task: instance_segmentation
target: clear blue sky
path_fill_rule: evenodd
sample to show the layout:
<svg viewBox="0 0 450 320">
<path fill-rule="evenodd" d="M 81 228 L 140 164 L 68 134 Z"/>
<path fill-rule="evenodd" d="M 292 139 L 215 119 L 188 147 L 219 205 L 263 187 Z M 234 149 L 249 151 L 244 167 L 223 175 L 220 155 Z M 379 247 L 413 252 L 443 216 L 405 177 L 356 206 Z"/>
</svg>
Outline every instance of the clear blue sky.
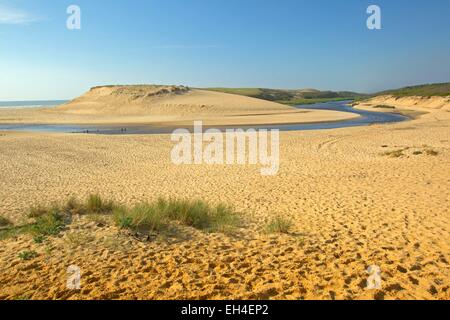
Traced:
<svg viewBox="0 0 450 320">
<path fill-rule="evenodd" d="M 76 97 L 94 85 L 144 83 L 181 84 L 200 87 L 213 86 L 295 88 L 311 88 L 370 92 L 413 84 L 450 81 L 450 0 L 307 0 L 113 0 L 33 0 L 0 0 L 0 100 L 64 99 Z M 66 8 L 73 3 L 79 5 L 82 11 L 82 30 L 71 31 L 66 28 Z M 378 4 L 382 10 L 382 31 L 369 31 L 366 26 L 368 4 Z"/>
</svg>

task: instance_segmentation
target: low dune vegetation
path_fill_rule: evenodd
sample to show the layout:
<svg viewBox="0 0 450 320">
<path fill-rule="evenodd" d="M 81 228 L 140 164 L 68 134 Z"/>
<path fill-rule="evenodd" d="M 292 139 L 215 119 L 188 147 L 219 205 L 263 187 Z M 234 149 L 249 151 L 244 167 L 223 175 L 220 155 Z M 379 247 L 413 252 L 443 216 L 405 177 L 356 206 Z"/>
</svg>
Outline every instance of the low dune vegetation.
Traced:
<svg viewBox="0 0 450 320">
<path fill-rule="evenodd" d="M 425 97 L 442 96 L 440 97 L 450 96 L 450 83 L 432 83 L 434 84 L 429 84 L 414 86 L 410 86 L 398 89 L 380 92 L 376 95 L 391 95 L 397 97 L 420 96 Z"/>
<path fill-rule="evenodd" d="M 47 237 L 56 236 L 64 229 L 65 225 L 69 224 L 73 215 L 79 215 L 88 216 L 90 220 L 103 224 L 113 221 L 118 228 L 130 230 L 136 232 L 162 232 L 177 224 L 206 232 L 212 232 L 227 233 L 239 226 L 240 222 L 239 216 L 232 207 L 225 204 L 212 205 L 202 200 L 159 199 L 153 202 L 139 203 L 131 207 L 122 205 L 110 200 L 106 200 L 98 195 L 90 195 L 83 203 L 73 197 L 63 204 L 54 204 L 50 206 L 36 206 L 29 209 L 28 216 L 34 222 L 20 226 L 14 226 L 5 218 L 0 219 L 0 224 L 5 227 L 0 230 L 0 240 L 22 234 L 31 234 L 36 243 L 42 243 Z"/>
<path fill-rule="evenodd" d="M 25 261 L 34 259 L 34 258 L 38 256 L 38 253 L 35 251 L 30 250 L 26 250 L 19 253 L 18 256 L 21 260 L 25 260 Z"/>
<path fill-rule="evenodd" d="M 165 229 L 172 222 L 174 222 L 200 230 L 211 232 L 226 232 L 237 225 L 239 221 L 237 215 L 232 208 L 224 204 L 213 206 L 201 200 L 167 200 L 162 198 L 152 203 L 142 203 L 130 208 L 124 207 L 117 207 L 113 212 L 115 222 L 119 227 L 136 231 L 142 230 L 161 231 Z"/>
<path fill-rule="evenodd" d="M 431 156 L 438 156 L 439 152 L 430 147 L 425 145 L 426 146 L 420 147 L 406 147 L 399 149 L 392 150 L 381 153 L 382 156 L 387 156 L 393 158 L 399 158 L 404 157 L 409 155 L 418 156 L 422 155 Z"/>
<path fill-rule="evenodd" d="M 266 233 L 271 234 L 289 234 L 291 231 L 293 225 L 292 221 L 286 218 L 278 216 L 272 218 L 266 226 L 265 229 Z"/>
<path fill-rule="evenodd" d="M 322 91 L 314 89 L 306 89 L 288 90 L 280 89 L 258 88 L 208 88 L 204 89 L 207 90 L 225 93 L 245 96 L 279 103 L 289 105 L 302 105 L 320 103 L 334 101 L 352 100 L 364 98 L 367 95 L 358 93 L 346 91 L 341 91 L 337 92 L 331 91 Z"/>
</svg>

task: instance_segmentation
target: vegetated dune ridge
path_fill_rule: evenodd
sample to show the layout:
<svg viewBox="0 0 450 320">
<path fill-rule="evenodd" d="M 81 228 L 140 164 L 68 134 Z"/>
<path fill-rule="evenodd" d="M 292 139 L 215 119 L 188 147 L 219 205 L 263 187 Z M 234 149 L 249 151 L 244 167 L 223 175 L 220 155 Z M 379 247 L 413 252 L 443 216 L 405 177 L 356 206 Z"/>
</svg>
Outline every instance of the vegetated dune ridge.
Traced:
<svg viewBox="0 0 450 320">
<path fill-rule="evenodd" d="M 246 96 L 289 105 L 311 104 L 339 100 L 353 100 L 356 98 L 366 97 L 367 95 L 359 93 L 347 91 L 341 91 L 337 92 L 331 91 L 322 91 L 315 89 L 308 88 L 302 89 L 281 89 L 259 88 L 228 88 L 221 87 L 217 88 L 205 88 L 205 90 L 227 93 Z"/>
<path fill-rule="evenodd" d="M 112 86 L 94 87 L 84 95 L 54 109 L 42 109 L 0 110 L 0 123 L 39 123 L 56 124 L 60 123 L 85 124 L 139 124 L 143 123 L 165 125 L 192 124 L 194 120 L 203 120 L 205 124 L 214 125 L 265 124 L 300 123 L 346 120 L 357 117 L 354 113 L 320 110 L 300 110 L 284 105 L 254 98 L 224 93 L 193 89 L 181 86 L 135 85 L 137 86 Z"/>
<path fill-rule="evenodd" d="M 205 233 L 189 228 L 181 229 L 177 237 L 143 241 L 120 231 L 108 217 L 75 216 L 59 235 L 49 237 L 42 243 L 35 242 L 32 236 L 26 234 L 0 241 L 0 299 L 371 299 L 450 299 L 450 112 L 412 104 L 411 110 L 427 109 L 428 113 L 411 121 L 385 125 L 299 132 L 281 132 L 280 137 L 280 172 L 274 177 L 261 177 L 259 165 L 212 165 L 176 166 L 169 159 L 173 144 L 166 135 L 107 136 L 74 134 L 0 133 L 0 175 L 2 183 L 0 190 L 0 214 L 18 225 L 23 224 L 29 206 L 68 200 L 72 195 L 82 199 L 94 192 L 128 205 L 144 201 L 152 201 L 161 196 L 169 198 L 202 199 L 212 203 L 224 202 L 235 207 L 244 222 L 235 234 Z M 268 234 L 263 231 L 275 215 L 291 220 L 293 224 L 289 234 Z M 368 290 L 366 286 L 370 264 L 381 268 L 382 290 Z M 69 290 L 66 285 L 69 265 L 81 267 L 81 290 Z M 38 254 L 29 260 L 21 259 L 18 254 L 26 251 Z"/>
</svg>

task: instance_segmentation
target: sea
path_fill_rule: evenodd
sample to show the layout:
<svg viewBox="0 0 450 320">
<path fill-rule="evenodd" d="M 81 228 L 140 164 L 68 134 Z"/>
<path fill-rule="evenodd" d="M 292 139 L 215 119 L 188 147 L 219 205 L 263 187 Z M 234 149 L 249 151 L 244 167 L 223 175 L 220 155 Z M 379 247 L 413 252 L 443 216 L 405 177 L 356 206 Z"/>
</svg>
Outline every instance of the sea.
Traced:
<svg viewBox="0 0 450 320">
<path fill-rule="evenodd" d="M 70 100 L 38 100 L 34 101 L 28 100 L 30 101 L 0 101 L 0 108 L 30 108 L 51 107 L 55 107 L 59 105 L 63 104 L 69 101 Z"/>
</svg>

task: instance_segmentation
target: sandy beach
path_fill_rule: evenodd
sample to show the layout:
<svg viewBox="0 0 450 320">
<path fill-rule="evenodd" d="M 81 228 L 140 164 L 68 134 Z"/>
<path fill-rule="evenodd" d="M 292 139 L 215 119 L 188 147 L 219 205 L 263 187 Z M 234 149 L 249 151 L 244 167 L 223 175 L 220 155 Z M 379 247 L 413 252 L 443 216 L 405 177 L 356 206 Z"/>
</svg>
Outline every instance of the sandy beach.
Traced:
<svg viewBox="0 0 450 320">
<path fill-rule="evenodd" d="M 0 1 L 0 35 L 2 40 L 0 67 L 0 303 L 15 309 L 10 314 L 25 311 L 25 302 L 46 301 L 77 303 L 71 310 L 84 314 L 83 303 L 133 301 L 133 312 L 141 306 L 146 315 L 162 314 L 171 319 L 290 318 L 292 314 L 302 316 L 309 307 L 317 314 L 313 301 L 331 301 L 332 306 L 322 310 L 337 315 L 341 305 L 349 304 L 351 314 L 357 301 L 377 300 L 450 301 L 450 45 L 450 1 L 326 1 L 74 1 Z M 368 313 L 388 313 L 374 304 Z M 128 314 L 131 308 L 117 308 Z"/>
<path fill-rule="evenodd" d="M 202 199 L 212 203 L 225 202 L 235 207 L 242 217 L 243 225 L 232 235 L 210 234 L 187 228 L 177 237 L 143 242 L 122 233 L 111 223 L 100 224 L 83 216 L 75 217 L 60 236 L 50 238 L 45 245 L 37 244 L 27 235 L 1 241 L 0 250 L 0 299 L 28 298 L 33 299 L 450 299 L 450 114 L 446 108 L 425 108 L 427 113 L 412 121 L 395 124 L 316 131 L 284 132 L 280 134 L 280 169 L 277 176 L 261 177 L 258 165 L 233 166 L 207 165 L 177 166 L 171 163 L 169 156 L 172 145 L 169 135 L 105 136 L 90 135 L 0 132 L 0 175 L 2 183 L 0 190 L 0 213 L 17 224 L 24 223 L 26 210 L 33 205 L 64 201 L 73 196 L 80 198 L 96 193 L 124 204 L 154 200 L 161 196 Z M 291 219 L 294 224 L 290 234 L 266 234 L 263 227 L 275 214 Z M 66 289 L 67 267 L 74 264 L 82 268 L 82 290 L 72 291 Z M 384 286 L 381 290 L 366 290 L 367 267 L 379 265 Z M 23 250 L 35 250 L 39 255 L 31 261 L 20 260 L 17 253 Z M 419 106 L 409 106 L 410 110 L 425 110 Z M 389 152 L 399 151 L 399 157 L 389 156 Z M 19 120 L 26 122 L 32 119 L 25 115 Z M 2 113 L 1 122 L 11 121 Z M 372 109 L 369 103 L 362 107 Z M 35 111 L 26 111 L 32 117 Z"/>
</svg>

